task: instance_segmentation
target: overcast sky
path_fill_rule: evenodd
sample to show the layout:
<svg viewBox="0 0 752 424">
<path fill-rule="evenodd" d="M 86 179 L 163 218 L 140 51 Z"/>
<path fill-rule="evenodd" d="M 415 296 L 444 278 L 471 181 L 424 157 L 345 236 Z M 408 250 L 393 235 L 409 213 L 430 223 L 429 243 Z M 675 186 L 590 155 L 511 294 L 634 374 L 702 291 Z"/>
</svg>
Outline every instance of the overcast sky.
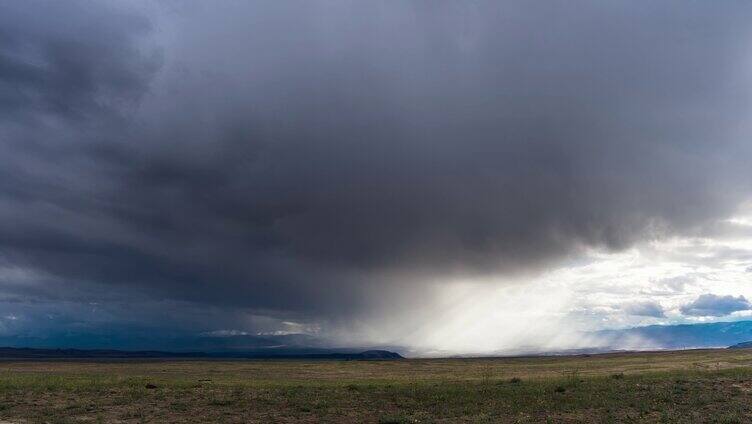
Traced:
<svg viewBox="0 0 752 424">
<path fill-rule="evenodd" d="M 649 324 L 741 319 L 752 314 L 752 25 L 752 3 L 683 1 L 438 1 L 328 1 L 112 2 L 4 1 L 0 6 L 0 313 L 0 336 L 39 337 L 60 334 L 113 331 L 159 334 L 221 332 L 314 334 L 341 344 L 393 344 L 425 350 L 488 351 L 546 342 L 570 345 L 569 332 Z"/>
</svg>

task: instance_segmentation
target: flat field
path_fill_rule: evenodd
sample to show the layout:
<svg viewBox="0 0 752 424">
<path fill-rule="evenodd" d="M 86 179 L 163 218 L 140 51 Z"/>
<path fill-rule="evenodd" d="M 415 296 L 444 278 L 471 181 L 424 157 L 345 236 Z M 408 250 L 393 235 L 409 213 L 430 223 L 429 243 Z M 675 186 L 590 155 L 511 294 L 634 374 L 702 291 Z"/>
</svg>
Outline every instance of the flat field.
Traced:
<svg viewBox="0 0 752 424">
<path fill-rule="evenodd" d="M 472 359 L 419 359 L 384 361 L 265 360 L 231 361 L 195 361 L 173 360 L 147 361 L 0 361 L 0 423 L 142 423 L 246 423 L 333 422 L 337 423 L 524 422 L 707 422 L 730 423 L 752 422 L 752 350 L 718 350 L 609 354 L 585 356 Z"/>
</svg>

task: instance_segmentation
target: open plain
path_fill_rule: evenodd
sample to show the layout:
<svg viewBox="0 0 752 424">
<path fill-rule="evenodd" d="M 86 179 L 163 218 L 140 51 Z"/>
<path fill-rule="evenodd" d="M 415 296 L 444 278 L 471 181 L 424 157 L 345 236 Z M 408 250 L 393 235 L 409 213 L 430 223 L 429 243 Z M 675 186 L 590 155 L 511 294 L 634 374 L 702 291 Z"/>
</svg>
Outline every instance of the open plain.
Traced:
<svg viewBox="0 0 752 424">
<path fill-rule="evenodd" d="M 225 423 L 352 422 L 388 423 L 451 422 L 748 422 L 752 420 L 752 350 L 721 349 L 547 357 L 452 359 L 411 359 L 387 361 L 281 360 L 195 361 L 181 360 L 77 361 L 0 361 L 0 421 L 15 423 L 62 423 L 221 422 Z"/>
</svg>

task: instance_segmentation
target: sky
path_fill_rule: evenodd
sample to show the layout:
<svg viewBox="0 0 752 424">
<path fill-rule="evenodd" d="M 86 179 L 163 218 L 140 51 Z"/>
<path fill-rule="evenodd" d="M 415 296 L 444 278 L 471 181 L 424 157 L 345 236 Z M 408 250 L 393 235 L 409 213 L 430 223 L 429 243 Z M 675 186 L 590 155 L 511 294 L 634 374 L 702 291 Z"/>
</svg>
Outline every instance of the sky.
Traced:
<svg viewBox="0 0 752 424">
<path fill-rule="evenodd" d="M 0 339 L 146 335 L 308 334 L 337 346 L 400 345 L 418 352 L 488 352 L 532 346 L 548 349 L 583 347 L 581 332 L 645 325 L 741 320 L 752 316 L 752 26 L 751 2 L 649 1 L 374 1 L 28 1 L 0 3 Z"/>
</svg>

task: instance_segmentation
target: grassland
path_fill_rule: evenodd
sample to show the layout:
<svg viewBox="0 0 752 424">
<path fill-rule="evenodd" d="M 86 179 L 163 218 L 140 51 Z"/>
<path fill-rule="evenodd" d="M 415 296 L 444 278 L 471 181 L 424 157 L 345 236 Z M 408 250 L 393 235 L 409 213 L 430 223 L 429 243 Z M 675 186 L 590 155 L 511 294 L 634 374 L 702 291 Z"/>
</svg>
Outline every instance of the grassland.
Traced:
<svg viewBox="0 0 752 424">
<path fill-rule="evenodd" d="M 447 422 L 752 422 L 752 350 L 702 350 L 692 351 L 560 357 L 472 359 L 425 359 L 390 361 L 244 361 L 0 362 L 0 423 L 75 423 L 79 422 L 124 423 L 156 422 L 165 423 L 371 422 L 376 423 Z"/>
</svg>

